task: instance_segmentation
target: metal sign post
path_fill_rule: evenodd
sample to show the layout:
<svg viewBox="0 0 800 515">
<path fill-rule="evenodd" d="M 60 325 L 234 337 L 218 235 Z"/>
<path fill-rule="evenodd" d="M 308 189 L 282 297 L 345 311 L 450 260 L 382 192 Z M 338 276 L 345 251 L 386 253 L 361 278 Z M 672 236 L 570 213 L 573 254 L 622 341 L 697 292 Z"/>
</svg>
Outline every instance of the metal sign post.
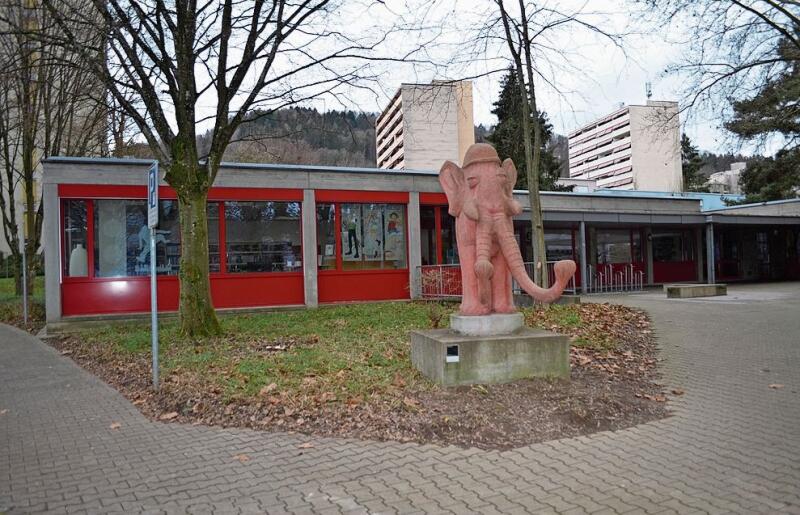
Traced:
<svg viewBox="0 0 800 515">
<path fill-rule="evenodd" d="M 28 325 L 28 296 L 27 273 L 27 250 L 26 248 L 27 232 L 25 225 L 23 224 L 21 243 L 21 273 L 23 301 L 23 318 L 26 329 Z"/>
<path fill-rule="evenodd" d="M 159 183 L 158 168 L 158 163 L 156 160 L 152 165 L 148 172 L 148 225 L 150 236 L 151 315 L 152 353 L 152 378 L 154 391 L 159 389 L 158 340 L 157 297 L 157 271 L 156 248 L 156 230 L 158 223 L 158 187 Z"/>
</svg>

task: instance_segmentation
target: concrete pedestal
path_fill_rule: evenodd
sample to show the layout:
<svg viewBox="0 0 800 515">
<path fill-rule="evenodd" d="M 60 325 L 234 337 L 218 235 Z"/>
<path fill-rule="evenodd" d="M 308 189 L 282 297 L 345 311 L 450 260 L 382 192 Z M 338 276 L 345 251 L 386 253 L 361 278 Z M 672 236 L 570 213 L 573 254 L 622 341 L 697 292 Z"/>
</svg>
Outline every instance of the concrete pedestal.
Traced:
<svg viewBox="0 0 800 515">
<path fill-rule="evenodd" d="M 517 312 L 509 314 L 502 314 L 494 313 L 489 315 L 477 316 L 468 316 L 456 314 L 450 314 L 450 329 L 461 334 L 472 336 L 485 336 L 510 334 L 520 329 L 524 326 L 524 318 L 522 313 Z"/>
<path fill-rule="evenodd" d="M 559 299 L 552 303 L 561 305 L 580 304 L 581 302 L 581 296 L 576 294 L 563 294 Z M 514 304 L 519 307 L 530 307 L 534 305 L 534 300 L 526 293 L 519 294 L 514 294 Z"/>
<path fill-rule="evenodd" d="M 727 295 L 727 284 L 717 283 L 715 284 L 677 284 L 663 285 L 668 298 L 690 298 L 716 296 L 723 296 Z"/>
<path fill-rule="evenodd" d="M 486 336 L 471 336 L 457 333 L 450 329 L 441 329 L 411 332 L 411 358 L 414 365 L 420 372 L 438 384 L 447 385 L 503 383 L 525 378 L 541 377 L 568 378 L 570 373 L 569 360 L 569 345 L 567 337 L 547 331 L 522 327 L 511 334 Z"/>
</svg>

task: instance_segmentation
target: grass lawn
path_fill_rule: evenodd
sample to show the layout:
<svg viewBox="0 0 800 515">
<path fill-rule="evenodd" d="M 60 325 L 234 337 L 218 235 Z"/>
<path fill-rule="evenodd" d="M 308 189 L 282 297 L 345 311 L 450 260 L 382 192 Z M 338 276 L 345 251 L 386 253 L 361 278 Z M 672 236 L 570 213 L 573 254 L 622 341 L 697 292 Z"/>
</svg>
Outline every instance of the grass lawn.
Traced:
<svg viewBox="0 0 800 515">
<path fill-rule="evenodd" d="M 421 385 L 425 383 L 411 366 L 408 330 L 430 327 L 429 305 L 424 303 L 370 303 L 326 307 L 310 310 L 285 311 L 221 316 L 221 323 L 226 336 L 191 342 L 180 339 L 177 334 L 177 320 L 167 320 L 160 325 L 160 341 L 162 376 L 168 382 L 172 376 L 218 389 L 226 400 L 240 400 L 270 393 L 283 394 L 302 404 L 312 403 L 321 399 L 360 402 L 370 395 L 384 393 L 398 383 Z M 83 331 L 77 337 L 82 344 L 102 353 L 109 359 L 125 360 L 150 354 L 150 327 L 142 324 L 124 324 Z M 457 305 L 451 305 L 441 309 L 454 310 Z"/>
<path fill-rule="evenodd" d="M 21 296 L 15 295 L 15 285 L 14 278 L 0 278 L 0 322 L 21 327 L 23 324 L 22 301 Z M 29 329 L 34 332 L 38 331 L 44 324 L 44 277 L 38 276 L 34 280 L 34 291 L 31 300 L 29 316 L 30 318 L 30 324 Z"/>
<path fill-rule="evenodd" d="M 370 303 L 322 307 L 310 310 L 284 311 L 221 316 L 224 337 L 189 342 L 178 338 L 176 320 L 166 320 L 160 325 L 161 372 L 163 378 L 204 384 L 220 391 L 226 401 L 247 399 L 278 392 L 305 405 L 322 399 L 361 402 L 369 396 L 390 393 L 399 385 L 423 388 L 428 384 L 411 365 L 408 330 L 429 328 L 438 323 L 447 326 L 449 314 L 457 309 L 457 304 L 411 302 L 407 303 Z M 150 327 L 142 323 L 120 324 L 82 331 L 76 339 L 108 359 L 124 361 L 150 355 Z M 600 349 L 613 348 L 613 336 L 586 322 L 580 305 L 556 306 L 525 309 L 527 324 L 573 335 L 576 345 Z"/>
<path fill-rule="evenodd" d="M 177 319 L 164 320 L 160 327 L 161 389 L 156 393 L 150 387 L 150 331 L 147 322 L 106 325 L 50 341 L 60 351 L 114 386 L 151 418 L 214 425 L 297 431 L 306 433 L 501 448 L 627 426 L 664 415 L 663 405 L 651 400 L 659 391 L 649 380 L 656 367 L 646 314 L 620 306 L 588 304 L 523 309 L 527 324 L 568 334 L 573 342 L 571 381 L 534 380 L 474 387 L 440 388 L 421 376 L 411 365 L 408 331 L 446 324 L 457 303 L 388 302 L 330 306 L 306 310 L 221 315 L 224 337 L 193 341 L 179 339 Z"/>
</svg>

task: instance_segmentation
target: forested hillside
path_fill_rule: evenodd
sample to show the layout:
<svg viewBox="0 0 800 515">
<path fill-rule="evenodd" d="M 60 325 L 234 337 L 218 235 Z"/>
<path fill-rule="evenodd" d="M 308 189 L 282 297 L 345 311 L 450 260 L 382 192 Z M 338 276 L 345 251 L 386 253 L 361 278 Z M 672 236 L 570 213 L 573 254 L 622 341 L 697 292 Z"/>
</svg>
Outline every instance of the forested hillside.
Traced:
<svg viewBox="0 0 800 515">
<path fill-rule="evenodd" d="M 238 131 L 225 155 L 225 161 L 365 167 L 374 167 L 376 162 L 375 149 L 375 115 L 345 111 L 330 111 L 322 113 L 312 108 L 289 108 L 266 114 L 255 112 L 252 116 L 253 121 L 242 126 Z"/>
<path fill-rule="evenodd" d="M 745 162 L 749 164 L 757 159 L 753 157 L 727 153 L 725 154 L 716 154 L 711 152 L 701 151 L 700 156 L 704 163 L 702 167 L 700 168 L 699 173 L 707 177 L 714 173 L 722 171 L 729 170 L 732 163 L 739 162 Z"/>
</svg>

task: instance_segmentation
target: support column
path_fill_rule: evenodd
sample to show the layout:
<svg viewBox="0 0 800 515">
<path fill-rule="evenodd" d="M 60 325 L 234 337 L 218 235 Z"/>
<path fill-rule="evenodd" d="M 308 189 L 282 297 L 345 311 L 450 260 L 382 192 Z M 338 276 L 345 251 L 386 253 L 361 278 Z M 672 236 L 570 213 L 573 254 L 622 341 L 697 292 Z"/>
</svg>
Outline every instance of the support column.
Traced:
<svg viewBox="0 0 800 515">
<path fill-rule="evenodd" d="M 695 246 L 696 268 L 697 281 L 702 283 L 703 279 L 704 262 L 702 248 L 703 250 L 703 237 L 701 228 L 694 228 L 695 240 Z"/>
<path fill-rule="evenodd" d="M 409 269 L 410 295 L 412 299 L 417 299 L 421 297 L 421 280 L 420 276 L 421 258 L 421 218 L 420 211 L 419 192 L 410 192 L 409 197 L 408 212 L 409 250 L 408 254 L 409 258 Z"/>
<path fill-rule="evenodd" d="M 588 274 L 589 267 L 587 261 L 586 234 L 586 230 L 585 221 L 581 221 L 580 224 L 579 236 L 580 240 L 580 263 L 581 285 L 581 290 L 583 294 L 588 294 L 588 283 L 589 279 Z"/>
<path fill-rule="evenodd" d="M 302 235 L 303 240 L 302 244 L 304 280 L 304 288 L 305 306 L 313 308 L 318 306 L 318 272 L 317 253 L 316 206 L 314 190 L 306 188 L 303 192 L 302 213 Z"/>
<path fill-rule="evenodd" d="M 652 234 L 652 227 L 646 227 L 645 230 L 645 256 L 646 268 L 647 284 L 651 286 L 654 282 L 653 257 Z"/>
<path fill-rule="evenodd" d="M 62 312 L 61 305 L 60 285 L 61 271 L 61 247 L 59 230 L 60 226 L 59 219 L 60 213 L 58 195 L 58 186 L 54 184 L 43 184 L 43 207 L 44 215 L 42 231 L 42 244 L 44 251 L 46 322 L 51 323 L 60 321 Z M 87 249 L 87 252 L 93 252 L 93 249 Z"/>
<path fill-rule="evenodd" d="M 709 221 L 706 226 L 706 252 L 707 284 L 716 284 L 715 269 L 714 233 L 713 223 Z"/>
</svg>

